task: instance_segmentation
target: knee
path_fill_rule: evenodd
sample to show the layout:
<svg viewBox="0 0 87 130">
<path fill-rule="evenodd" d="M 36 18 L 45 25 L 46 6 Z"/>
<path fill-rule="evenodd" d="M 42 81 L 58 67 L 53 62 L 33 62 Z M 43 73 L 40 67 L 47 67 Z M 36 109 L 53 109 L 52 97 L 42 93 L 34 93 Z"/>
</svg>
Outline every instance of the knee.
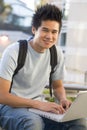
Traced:
<svg viewBox="0 0 87 130">
<path fill-rule="evenodd" d="M 44 126 L 44 125 L 43 121 L 41 117 L 37 115 L 35 115 L 31 118 L 27 117 L 23 119 L 22 119 L 21 123 L 23 124 L 21 124 L 23 129 L 26 130 L 43 130 Z"/>
</svg>

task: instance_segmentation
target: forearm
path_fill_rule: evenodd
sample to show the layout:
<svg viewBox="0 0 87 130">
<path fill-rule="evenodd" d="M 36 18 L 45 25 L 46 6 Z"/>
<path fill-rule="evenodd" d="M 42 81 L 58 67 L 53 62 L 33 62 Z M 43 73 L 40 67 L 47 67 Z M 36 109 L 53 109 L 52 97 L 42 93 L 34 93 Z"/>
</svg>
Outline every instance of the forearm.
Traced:
<svg viewBox="0 0 87 130">
<path fill-rule="evenodd" d="M 65 87 L 64 89 L 63 84 L 61 80 L 57 80 L 53 82 L 53 91 L 55 96 L 59 101 L 64 100 L 66 100 L 66 96 Z"/>
<path fill-rule="evenodd" d="M 31 107 L 36 108 L 40 106 L 39 103 L 40 105 L 40 101 L 36 101 L 31 99 L 28 99 L 14 95 L 11 93 L 9 93 L 11 82 L 2 78 L 0 78 L 0 104 L 3 104 L 8 105 L 14 107 Z"/>
<path fill-rule="evenodd" d="M 26 98 L 19 97 L 10 93 L 9 94 L 5 94 L 1 95 L 0 93 L 0 104 L 4 104 L 7 105 L 14 107 L 26 107 L 31 108 L 29 107 L 37 108 L 39 105 L 39 101 L 34 100 L 30 99 L 26 99 Z M 4 96 L 3 97 L 3 95 L 4 95 Z"/>
<path fill-rule="evenodd" d="M 1 98 L 1 94 L 0 97 L 0 103 L 11 106 L 12 107 L 14 107 L 19 108 L 17 107 L 26 108 L 34 108 L 45 111 L 50 112 L 57 113 L 55 114 L 64 113 L 64 109 L 59 105 L 55 103 L 49 102 L 44 102 L 36 100 L 22 98 L 14 95 L 9 94 L 9 97 L 8 95 L 6 96 L 5 94 L 5 98 Z"/>
<path fill-rule="evenodd" d="M 54 94 L 56 98 L 60 101 L 62 100 L 66 100 L 66 93 L 64 88 L 62 87 L 63 88 L 58 88 L 54 89 Z"/>
</svg>

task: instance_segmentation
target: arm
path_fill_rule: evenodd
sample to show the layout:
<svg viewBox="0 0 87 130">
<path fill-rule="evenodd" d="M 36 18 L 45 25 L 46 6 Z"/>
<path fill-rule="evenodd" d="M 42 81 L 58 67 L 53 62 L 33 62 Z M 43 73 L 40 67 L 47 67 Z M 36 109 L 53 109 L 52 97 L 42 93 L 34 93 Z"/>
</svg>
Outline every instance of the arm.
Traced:
<svg viewBox="0 0 87 130">
<path fill-rule="evenodd" d="M 62 108 L 67 108 L 65 109 L 69 108 L 70 104 L 71 106 L 71 101 L 67 100 L 66 95 L 65 89 L 64 89 L 63 85 L 62 80 L 55 80 L 57 81 L 53 81 L 53 89 L 55 97 L 59 100 L 60 104 L 64 107 Z"/>
<path fill-rule="evenodd" d="M 31 99 L 27 99 L 20 97 L 17 96 L 10 93 L 9 93 L 11 82 L 2 78 L 0 78 L 0 102 L 1 104 L 5 104 L 13 107 L 33 107 L 34 102 L 33 104 L 34 101 Z"/>
<path fill-rule="evenodd" d="M 62 106 L 55 103 L 47 102 L 43 102 L 36 100 L 28 99 L 14 95 L 10 93 L 9 94 L 10 84 L 11 84 L 10 81 L 6 80 L 2 78 L 0 78 L 0 103 L 3 104 L 8 105 L 12 107 L 21 107 L 30 108 L 34 108 L 45 111 L 56 113 L 58 114 L 60 111 L 60 113 L 64 113 L 64 109 L 61 107 Z"/>
</svg>

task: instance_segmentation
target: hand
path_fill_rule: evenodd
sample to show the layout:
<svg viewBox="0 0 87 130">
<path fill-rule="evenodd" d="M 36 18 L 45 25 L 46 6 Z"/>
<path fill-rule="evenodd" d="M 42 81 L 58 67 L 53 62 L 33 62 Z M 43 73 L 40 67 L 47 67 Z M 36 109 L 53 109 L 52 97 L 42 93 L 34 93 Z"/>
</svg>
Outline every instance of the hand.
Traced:
<svg viewBox="0 0 87 130">
<path fill-rule="evenodd" d="M 60 101 L 60 105 L 62 105 L 62 107 L 66 110 L 69 108 L 72 102 L 70 100 L 66 99 L 61 99 Z"/>
<path fill-rule="evenodd" d="M 52 102 L 40 102 L 39 107 L 39 109 L 45 111 L 54 113 L 58 114 L 62 114 L 66 112 L 65 111 L 64 108 L 60 105 L 56 103 Z"/>
</svg>

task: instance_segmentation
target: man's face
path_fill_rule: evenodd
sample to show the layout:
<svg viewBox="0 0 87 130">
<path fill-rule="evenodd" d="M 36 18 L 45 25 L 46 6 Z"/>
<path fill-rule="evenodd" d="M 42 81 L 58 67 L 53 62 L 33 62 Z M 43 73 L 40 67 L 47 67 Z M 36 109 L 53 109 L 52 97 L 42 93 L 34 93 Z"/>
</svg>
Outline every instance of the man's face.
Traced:
<svg viewBox="0 0 87 130">
<path fill-rule="evenodd" d="M 43 49 L 44 51 L 44 49 L 48 49 L 49 48 L 55 44 L 56 44 L 58 38 L 59 30 L 59 23 L 55 21 L 48 20 L 46 21 L 42 21 L 41 26 L 36 30 L 33 26 L 32 31 L 34 35 L 34 42 L 35 46 L 37 46 Z"/>
</svg>

